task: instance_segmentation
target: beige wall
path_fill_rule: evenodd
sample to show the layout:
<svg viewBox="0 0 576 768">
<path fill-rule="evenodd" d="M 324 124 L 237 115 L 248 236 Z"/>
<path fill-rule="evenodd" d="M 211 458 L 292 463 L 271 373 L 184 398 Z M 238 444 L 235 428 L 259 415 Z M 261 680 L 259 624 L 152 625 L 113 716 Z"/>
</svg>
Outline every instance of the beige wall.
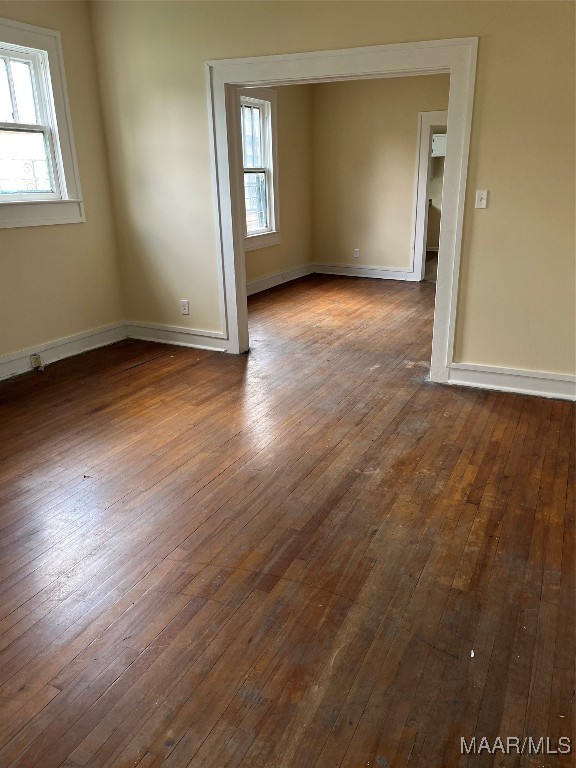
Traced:
<svg viewBox="0 0 576 768">
<path fill-rule="evenodd" d="M 383 267 L 409 270 L 411 266 L 416 164 L 418 149 L 418 116 L 421 111 L 445 110 L 448 105 L 449 75 L 381 79 L 314 85 L 314 258 L 319 263 Z M 354 259 L 353 252 L 358 247 L 361 256 Z"/>
<path fill-rule="evenodd" d="M 556 372 L 575 371 L 574 234 L 574 5 L 570 2 L 391 2 L 214 2 L 91 2 L 115 201 L 126 317 L 207 330 L 221 329 L 204 64 L 205 60 L 477 35 L 480 41 L 463 242 L 459 309 L 456 332 L 456 359 L 466 362 Z M 121 313 L 100 118 L 85 4 L 76 2 L 0 3 L 0 15 L 58 29 L 62 31 L 73 122 L 88 219 L 86 224 L 0 232 L 1 347 L 4 353 L 121 318 Z M 473 189 L 490 189 L 489 208 L 480 212 L 473 208 Z M 179 297 L 191 301 L 191 316 L 182 319 L 177 308 Z"/>
<path fill-rule="evenodd" d="M 100 106 L 88 9 L 86 4 L 73 2 L 0 2 L 0 16 L 61 31 L 72 122 L 86 212 L 86 223 L 0 230 L 0 356 L 120 320 L 123 316 L 116 256 L 116 248 Z"/>
<path fill-rule="evenodd" d="M 114 192 L 126 314 L 130 320 L 154 322 L 208 331 L 222 331 L 219 301 L 219 286 L 204 62 L 213 55 L 220 56 L 217 29 L 223 23 L 230 36 L 241 40 L 244 21 L 235 20 L 214 6 L 192 3 L 101 2 L 90 4 L 97 50 Z M 185 297 L 190 301 L 190 316 L 181 317 L 178 302 Z"/>
<path fill-rule="evenodd" d="M 469 362 L 559 372 L 574 371 L 574 6 L 567 2 L 349 2 L 259 2 L 256 7 L 242 3 L 97 2 L 92 4 L 116 194 L 127 300 L 132 318 L 180 324 L 177 301 L 183 289 L 191 300 L 190 327 L 219 329 L 216 256 L 203 61 L 214 59 L 475 35 L 480 37 L 477 81 L 462 256 L 462 274 L 457 332 L 457 359 Z M 483 211 L 473 210 L 473 189 L 490 188 L 490 207 Z"/>
<path fill-rule="evenodd" d="M 445 110 L 448 105 L 449 75 L 278 87 L 278 138 L 282 244 L 246 253 L 246 269 L 248 281 L 314 262 L 333 265 L 342 264 L 410 269 L 411 258 L 419 111 Z M 353 258 L 354 248 L 360 248 L 360 258 Z"/>
<path fill-rule="evenodd" d="M 312 86 L 298 85 L 277 87 L 278 180 L 279 184 L 281 241 L 279 245 L 246 252 L 246 275 L 248 281 L 307 264 L 311 261 L 312 211 Z"/>
</svg>

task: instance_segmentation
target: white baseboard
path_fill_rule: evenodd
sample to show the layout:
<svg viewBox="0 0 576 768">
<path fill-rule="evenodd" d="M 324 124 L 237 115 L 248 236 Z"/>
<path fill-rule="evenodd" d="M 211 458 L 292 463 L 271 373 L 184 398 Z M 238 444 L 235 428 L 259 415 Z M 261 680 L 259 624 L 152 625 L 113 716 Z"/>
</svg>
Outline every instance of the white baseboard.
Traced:
<svg viewBox="0 0 576 768">
<path fill-rule="evenodd" d="M 286 270 L 264 277 L 253 280 L 247 283 L 247 295 L 249 296 L 282 284 L 311 274 L 315 271 L 312 264 L 307 264 Z"/>
<path fill-rule="evenodd" d="M 126 337 L 192 347 L 209 351 L 227 351 L 227 342 L 223 333 L 202 331 L 176 326 L 138 322 L 112 324 L 31 347 L 0 357 L 0 380 L 31 371 L 30 355 L 39 353 L 47 364 L 116 342 Z M 448 369 L 448 384 L 576 401 L 576 376 L 572 375 L 463 363 L 452 363 Z M 324 265 L 310 265 L 281 273 L 252 283 L 253 286 L 294 273 L 294 276 L 265 285 L 269 288 L 316 271 L 341 268 Z M 346 274 L 350 273 L 325 271 L 324 274 Z M 388 276 L 381 279 L 408 279 Z M 373 268 L 357 268 L 358 272 L 365 269 L 372 272 Z M 364 275 L 357 276 L 377 276 L 373 274 Z M 390 270 L 377 270 L 386 273 Z M 266 290 L 264 286 L 257 290 Z"/>
<path fill-rule="evenodd" d="M 183 327 L 152 323 L 132 321 L 124 323 L 116 323 L 28 348 L 0 358 L 0 380 L 8 378 L 31 370 L 30 356 L 35 353 L 40 353 L 46 364 L 115 342 L 127 337 L 131 338 L 185 346 L 212 351 L 227 351 L 228 343 L 223 333 L 201 331 Z M 247 286 L 247 294 L 251 295 L 296 279 L 315 273 L 332 274 L 398 280 L 415 280 L 414 273 L 368 266 L 312 264 L 306 264 L 249 282 Z"/>
<path fill-rule="evenodd" d="M 317 263 L 313 263 L 311 271 L 315 273 L 341 275 L 403 281 L 416 281 L 419 279 L 413 271 L 406 271 L 398 269 L 385 268 L 374 266 L 340 265 L 336 265 Z"/>
<path fill-rule="evenodd" d="M 125 323 L 114 323 L 77 334 L 65 337 L 21 350 L 17 352 L 0 357 L 0 380 L 24 373 L 32 370 L 30 359 L 31 354 L 40 354 L 46 365 L 68 357 L 76 355 L 120 340 L 126 337 Z"/>
<path fill-rule="evenodd" d="M 46 365 L 100 347 L 128 338 L 147 340 L 186 346 L 214 351 L 227 351 L 227 342 L 223 334 L 207 332 L 173 326 L 137 322 L 125 323 L 121 322 L 104 326 L 84 332 L 37 345 L 0 357 L 0 381 L 32 370 L 30 359 L 31 354 L 40 354 Z"/>
<path fill-rule="evenodd" d="M 183 327 L 152 323 L 136 322 L 132 321 L 125 324 L 125 335 L 129 338 L 152 341 L 191 347 L 211 351 L 226 351 L 228 343 L 223 333 L 196 330 Z"/>
<path fill-rule="evenodd" d="M 571 375 L 498 367 L 485 365 L 454 363 L 449 366 L 448 384 L 511 392 L 572 401 L 576 400 L 576 376 Z"/>
<path fill-rule="evenodd" d="M 293 280 L 315 273 L 340 275 L 404 281 L 416 281 L 415 272 L 371 266 L 345 265 L 337 265 L 317 263 L 312 263 L 276 273 L 247 283 L 247 295 L 249 296 Z"/>
</svg>

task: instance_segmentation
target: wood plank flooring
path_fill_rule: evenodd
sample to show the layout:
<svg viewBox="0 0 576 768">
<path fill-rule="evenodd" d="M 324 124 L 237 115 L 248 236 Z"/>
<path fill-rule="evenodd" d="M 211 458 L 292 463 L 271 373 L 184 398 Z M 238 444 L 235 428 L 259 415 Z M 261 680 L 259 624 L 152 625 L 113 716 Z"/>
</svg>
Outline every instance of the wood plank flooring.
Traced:
<svg viewBox="0 0 576 768">
<path fill-rule="evenodd" d="M 570 766 L 574 755 L 461 754 L 461 738 L 550 737 L 553 748 L 561 737 L 574 738 L 574 406 L 566 402 L 429 384 L 426 380 L 435 285 L 314 276 L 250 298 L 251 353 L 235 356 L 127 340 L 0 384 L 0 766 L 24 768 L 187 767 L 289 768 Z"/>
</svg>

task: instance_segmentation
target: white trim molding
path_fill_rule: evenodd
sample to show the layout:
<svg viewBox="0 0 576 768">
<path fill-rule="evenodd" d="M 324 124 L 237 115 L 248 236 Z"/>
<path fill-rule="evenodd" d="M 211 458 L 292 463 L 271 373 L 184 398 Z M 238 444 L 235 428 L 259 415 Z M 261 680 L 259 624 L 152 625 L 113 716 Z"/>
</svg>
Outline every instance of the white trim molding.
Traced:
<svg viewBox="0 0 576 768">
<path fill-rule="evenodd" d="M 469 147 L 472 121 L 478 38 L 470 37 L 355 48 L 213 61 L 206 62 L 206 74 L 217 242 L 220 248 L 219 265 L 222 276 L 220 295 L 226 310 L 222 322 L 229 341 L 228 352 L 239 353 L 249 349 L 246 279 L 241 190 L 235 176 L 237 147 L 234 141 L 234 95 L 238 87 L 270 87 L 284 85 L 446 73 L 451 76 L 448 112 L 448 132 L 443 189 L 442 236 L 440 246 L 430 376 L 433 381 L 447 382 L 452 360 L 457 307 L 459 272 Z"/>
<path fill-rule="evenodd" d="M 197 330 L 176 326 L 132 321 L 114 323 L 31 347 L 0 357 L 0 381 L 32 370 L 31 355 L 40 354 L 45 365 L 91 350 L 108 345 L 126 338 L 131 338 L 212 351 L 228 352 L 228 343 L 223 333 Z M 452 363 L 449 370 L 448 384 L 552 398 L 576 401 L 576 375 L 507 368 L 476 364 Z M 326 274 L 352 274 L 341 271 L 341 267 L 311 264 L 285 271 L 250 283 L 251 294 L 316 272 Z M 404 279 L 384 274 L 394 271 L 356 267 L 357 272 L 364 270 L 383 274 L 357 274 L 361 277 L 378 277 L 382 279 Z"/>
<path fill-rule="evenodd" d="M 576 397 L 576 376 L 572 375 L 499 367 L 487 365 L 459 363 L 452 363 L 450 366 L 448 383 L 456 385 L 509 392 L 575 401 Z"/>
<path fill-rule="evenodd" d="M 281 244 L 281 234 L 279 230 L 272 231 L 254 235 L 246 236 L 244 248 L 246 252 L 256 250 Z"/>
<path fill-rule="evenodd" d="M 72 335 L 20 350 L 17 352 L 0 357 L 0 380 L 24 373 L 32 370 L 30 357 L 34 354 L 40 354 L 46 365 L 78 354 L 122 340 L 126 337 L 125 324 L 120 322 L 103 326 L 84 332 Z"/>
<path fill-rule="evenodd" d="M 418 276 L 412 271 L 406 271 L 399 269 L 374 266 L 362 266 L 347 264 L 331 264 L 313 263 L 313 273 L 340 275 L 355 277 L 362 277 L 391 280 L 406 281 L 419 281 Z"/>
<path fill-rule="evenodd" d="M 30 347 L 0 357 L 0 381 L 32 370 L 31 355 L 40 354 L 45 365 L 129 338 L 139 339 L 203 349 L 210 351 L 227 351 L 227 342 L 221 333 L 202 331 L 175 326 L 136 322 L 118 322 Z"/>
<path fill-rule="evenodd" d="M 345 276 L 404 281 L 415 281 L 419 279 L 414 272 L 376 266 L 363 266 L 340 264 L 312 263 L 277 272 L 270 275 L 247 282 L 247 295 L 250 296 L 291 281 L 313 274 L 343 275 Z"/>
<path fill-rule="evenodd" d="M 313 274 L 316 271 L 313 264 L 306 264 L 279 272 L 247 282 L 247 295 L 249 296 L 297 279 Z"/>
<path fill-rule="evenodd" d="M 125 334 L 128 338 L 151 341 L 175 345 L 192 347 L 209 351 L 227 351 L 228 343 L 223 333 L 197 330 L 179 326 L 151 323 L 130 321 L 125 324 Z"/>
</svg>

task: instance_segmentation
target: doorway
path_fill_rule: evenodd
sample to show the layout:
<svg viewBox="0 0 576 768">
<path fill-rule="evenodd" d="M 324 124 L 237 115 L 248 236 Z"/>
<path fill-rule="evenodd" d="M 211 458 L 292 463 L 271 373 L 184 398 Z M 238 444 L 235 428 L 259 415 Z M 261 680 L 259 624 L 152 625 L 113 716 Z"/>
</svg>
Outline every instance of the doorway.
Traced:
<svg viewBox="0 0 576 768">
<path fill-rule="evenodd" d="M 208 62 L 207 67 L 214 179 L 215 206 L 220 250 L 221 293 L 228 351 L 235 353 L 247 351 L 249 347 L 241 195 L 244 190 L 235 182 L 232 168 L 237 167 L 237 149 L 231 124 L 237 86 L 266 86 L 426 74 L 449 73 L 451 80 L 448 119 L 451 133 L 446 152 L 443 216 L 443 233 L 437 286 L 430 377 L 434 381 L 448 381 L 453 349 L 464 200 L 474 91 L 477 38 L 456 39 L 380 46 L 346 50 L 326 51 Z"/>
<path fill-rule="evenodd" d="M 443 188 L 447 135 L 448 112 L 444 111 L 420 112 L 418 131 L 418 146 L 415 218 L 413 251 L 414 255 L 414 269 L 420 281 L 426 278 L 426 270 L 427 252 L 435 251 L 437 260 L 439 251 L 441 216 L 441 203 Z M 432 272 L 429 265 L 428 276 Z M 434 278 L 437 274 L 437 263 Z"/>
</svg>

